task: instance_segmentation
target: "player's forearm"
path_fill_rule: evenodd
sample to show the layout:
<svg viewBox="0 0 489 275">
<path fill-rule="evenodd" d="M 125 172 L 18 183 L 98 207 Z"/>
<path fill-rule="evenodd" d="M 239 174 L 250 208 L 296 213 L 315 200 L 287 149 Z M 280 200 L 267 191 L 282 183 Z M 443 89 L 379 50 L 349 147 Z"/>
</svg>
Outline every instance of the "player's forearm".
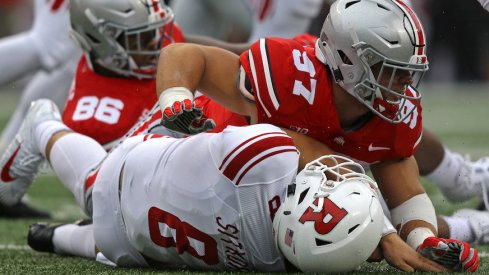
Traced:
<svg viewBox="0 0 489 275">
<path fill-rule="evenodd" d="M 2 85 L 15 80 L 39 69 L 41 66 L 40 58 L 32 45 L 32 42 L 28 33 L 17 34 L 0 40 L 0 67 L 2 72 L 0 75 L 0 83 Z"/>
<path fill-rule="evenodd" d="M 194 93 L 200 83 L 204 69 L 204 59 L 202 54 L 195 45 L 189 44 L 173 44 L 162 49 L 159 59 L 157 76 L 156 81 L 157 95 L 159 96 L 161 93 L 169 88 L 176 87 L 184 87 Z"/>
</svg>

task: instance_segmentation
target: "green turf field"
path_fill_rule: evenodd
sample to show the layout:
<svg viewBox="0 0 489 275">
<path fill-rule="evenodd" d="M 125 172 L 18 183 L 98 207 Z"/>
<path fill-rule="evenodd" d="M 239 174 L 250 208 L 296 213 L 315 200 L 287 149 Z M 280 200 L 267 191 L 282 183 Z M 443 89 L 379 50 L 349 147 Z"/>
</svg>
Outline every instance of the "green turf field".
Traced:
<svg viewBox="0 0 489 275">
<path fill-rule="evenodd" d="M 428 85 L 422 88 L 424 97 L 423 110 L 425 125 L 440 136 L 451 149 L 461 152 L 468 153 L 475 159 L 489 154 L 489 84 L 476 86 L 450 86 Z M 159 273 L 151 269 L 116 269 L 98 264 L 90 260 L 63 257 L 34 252 L 26 244 L 26 237 L 28 225 L 38 220 L 10 220 L 0 219 L 0 274 L 142 274 Z M 40 175 L 29 191 L 29 196 L 32 203 L 52 212 L 54 218 L 47 222 L 70 222 L 85 217 L 78 208 L 70 194 L 53 175 L 50 170 L 44 174 Z M 435 188 L 424 182 L 426 188 L 440 214 L 449 214 L 458 208 L 475 206 L 479 201 L 475 200 L 462 204 L 455 205 L 446 202 Z M 0 130 L 4 126 L 18 99 L 15 93 L 15 89 L 4 89 L 0 94 Z M 355 274 L 371 273 L 396 274 L 401 273 L 389 267 L 384 263 L 378 264 L 365 264 Z M 489 246 L 478 246 L 481 253 L 481 262 L 479 272 L 489 275 L 489 266 L 486 262 Z M 177 274 L 198 273 L 185 271 L 171 270 L 170 274 Z"/>
</svg>

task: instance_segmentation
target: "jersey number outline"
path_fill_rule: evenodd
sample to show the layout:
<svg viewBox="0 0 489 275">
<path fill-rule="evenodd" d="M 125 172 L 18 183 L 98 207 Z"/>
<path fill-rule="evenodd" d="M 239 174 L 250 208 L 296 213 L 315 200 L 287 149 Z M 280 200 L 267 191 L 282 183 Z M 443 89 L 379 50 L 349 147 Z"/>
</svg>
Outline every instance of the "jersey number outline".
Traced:
<svg viewBox="0 0 489 275">
<path fill-rule="evenodd" d="M 122 109 L 124 108 L 124 104 L 121 100 L 109 97 L 105 97 L 99 98 L 95 96 L 86 96 L 79 99 L 72 117 L 73 121 L 78 121 L 87 120 L 93 118 L 101 122 L 108 124 L 117 124 L 120 118 Z"/>
<path fill-rule="evenodd" d="M 310 84 L 311 90 L 308 90 L 304 85 L 302 81 L 296 80 L 294 81 L 293 94 L 303 96 L 310 105 L 313 105 L 315 96 L 316 86 L 317 80 L 313 78 L 317 75 L 315 70 L 314 65 L 307 55 L 305 51 L 301 52 L 295 48 L 292 52 L 295 67 L 299 71 L 308 73 L 310 77 Z"/>
<path fill-rule="evenodd" d="M 180 220 L 178 217 L 164 210 L 155 207 L 151 207 L 148 212 L 148 219 L 150 236 L 153 243 L 161 247 L 167 248 L 174 247 L 179 254 L 186 252 L 196 258 L 202 260 L 209 265 L 214 265 L 219 263 L 217 243 L 212 237 L 196 228 L 190 224 Z M 192 245 L 189 238 L 204 244 L 204 251 L 203 255 L 199 255 L 198 251 Z M 168 230 L 169 233 L 171 228 L 176 232 L 174 236 L 164 237 L 159 226 L 165 226 Z"/>
</svg>

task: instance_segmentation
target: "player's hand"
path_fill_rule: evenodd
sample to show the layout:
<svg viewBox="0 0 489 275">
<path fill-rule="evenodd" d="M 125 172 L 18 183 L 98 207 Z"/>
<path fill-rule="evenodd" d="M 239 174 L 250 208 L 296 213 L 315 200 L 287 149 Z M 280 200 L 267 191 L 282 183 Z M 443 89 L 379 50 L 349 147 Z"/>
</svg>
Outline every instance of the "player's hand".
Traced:
<svg viewBox="0 0 489 275">
<path fill-rule="evenodd" d="M 479 262 L 479 258 L 477 249 L 471 248 L 468 243 L 452 239 L 446 239 L 435 237 L 428 237 L 418 248 L 418 252 L 422 255 L 442 265 L 451 271 L 460 272 L 474 272 L 477 270 Z"/>
<path fill-rule="evenodd" d="M 181 101 L 176 101 L 171 105 L 163 109 L 162 125 L 171 130 L 177 132 L 191 135 L 211 130 L 215 128 L 215 124 L 214 120 L 210 119 L 203 115 L 203 106 L 199 102 L 188 99 L 185 99 Z"/>
<path fill-rule="evenodd" d="M 74 55 L 78 54 L 79 50 L 75 43 L 70 39 L 70 25 L 69 4 L 69 0 L 34 0 L 34 22 L 29 34 L 32 39 L 33 45 L 37 51 L 44 69 L 50 70 L 57 67 Z"/>
<path fill-rule="evenodd" d="M 424 257 L 413 249 L 407 244 L 396 234 L 392 233 L 385 236 L 381 238 L 380 244 L 382 251 L 383 256 L 387 263 L 392 266 L 403 271 L 412 272 L 416 271 L 435 272 L 443 272 L 448 270 L 441 265 Z"/>
</svg>

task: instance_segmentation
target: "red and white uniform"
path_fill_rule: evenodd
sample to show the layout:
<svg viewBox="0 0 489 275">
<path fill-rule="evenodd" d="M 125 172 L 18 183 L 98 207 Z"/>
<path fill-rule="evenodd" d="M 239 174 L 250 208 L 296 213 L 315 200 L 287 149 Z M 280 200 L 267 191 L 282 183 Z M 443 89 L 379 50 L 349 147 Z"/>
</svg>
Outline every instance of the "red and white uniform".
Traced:
<svg viewBox="0 0 489 275">
<path fill-rule="evenodd" d="M 287 186 L 291 184 L 297 172 L 298 153 L 291 138 L 277 127 L 266 124 L 245 127 L 229 127 L 220 133 L 206 133 L 179 139 L 156 135 L 142 135 L 129 138 L 110 153 L 104 161 L 96 178 L 93 193 L 95 239 L 98 247 L 107 258 L 119 266 L 155 266 L 159 265 L 176 266 L 185 265 L 191 268 L 234 271 L 238 270 L 285 271 L 283 259 L 276 249 L 272 229 L 272 218 L 285 198 Z"/>
<path fill-rule="evenodd" d="M 413 155 L 420 140 L 422 132 L 421 105 L 404 122 L 397 124 L 391 124 L 374 115 L 367 123 L 357 130 L 347 131 L 341 128 L 334 102 L 332 87 L 333 82 L 325 65 L 316 59 L 314 47 L 306 47 L 296 41 L 276 38 L 261 40 L 252 45 L 249 51 L 243 53 L 240 58 L 241 64 L 251 84 L 251 94 L 244 92 L 246 96 L 254 98 L 257 106 L 259 123 L 267 123 L 288 128 L 307 135 L 322 142 L 336 152 L 367 163 L 407 157 Z M 407 93 L 418 93 L 414 89 L 410 88 Z M 408 103 L 407 108 L 412 108 L 416 105 Z"/>
<path fill-rule="evenodd" d="M 68 97 L 63 115 L 63 122 L 74 131 L 88 136 L 93 138 L 107 149 L 111 147 L 131 129 L 136 123 L 147 115 L 154 105 L 157 100 L 156 95 L 156 80 L 140 80 L 135 78 L 109 77 L 93 72 L 89 67 L 84 56 L 80 59 L 72 87 Z M 182 33 L 176 24 L 173 29 L 173 38 L 175 42 L 183 42 L 184 38 Z"/>
</svg>

